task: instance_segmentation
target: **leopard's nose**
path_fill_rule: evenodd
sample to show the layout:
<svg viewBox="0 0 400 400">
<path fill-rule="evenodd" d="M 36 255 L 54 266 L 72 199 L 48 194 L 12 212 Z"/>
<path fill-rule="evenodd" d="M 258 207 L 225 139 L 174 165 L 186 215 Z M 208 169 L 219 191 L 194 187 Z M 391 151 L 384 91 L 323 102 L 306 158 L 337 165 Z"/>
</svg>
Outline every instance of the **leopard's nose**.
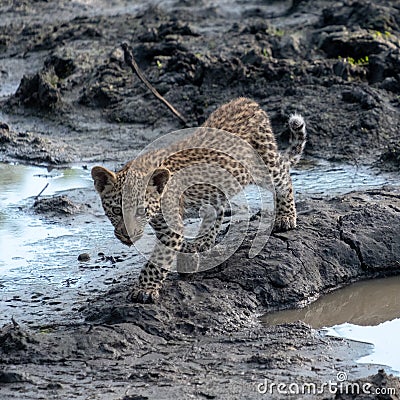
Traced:
<svg viewBox="0 0 400 400">
<path fill-rule="evenodd" d="M 114 231 L 114 233 L 117 239 L 121 241 L 124 244 L 130 246 L 134 243 L 130 238 L 128 235 L 124 235 L 117 231 Z"/>
<path fill-rule="evenodd" d="M 124 237 L 125 241 L 124 243 L 129 246 L 133 245 L 134 242 L 129 238 L 125 238 Z"/>
</svg>

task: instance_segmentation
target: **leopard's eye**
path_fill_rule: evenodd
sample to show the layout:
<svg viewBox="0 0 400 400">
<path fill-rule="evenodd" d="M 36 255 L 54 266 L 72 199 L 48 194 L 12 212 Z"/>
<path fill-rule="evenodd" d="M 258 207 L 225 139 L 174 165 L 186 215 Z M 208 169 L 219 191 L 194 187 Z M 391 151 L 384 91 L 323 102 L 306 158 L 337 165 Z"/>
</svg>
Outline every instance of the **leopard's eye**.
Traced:
<svg viewBox="0 0 400 400">
<path fill-rule="evenodd" d="M 142 207 L 138 207 L 136 212 L 137 216 L 142 217 L 146 215 L 146 208 Z"/>
<path fill-rule="evenodd" d="M 119 207 L 113 207 L 112 210 L 113 214 L 120 215 L 122 215 L 122 209 Z"/>
</svg>

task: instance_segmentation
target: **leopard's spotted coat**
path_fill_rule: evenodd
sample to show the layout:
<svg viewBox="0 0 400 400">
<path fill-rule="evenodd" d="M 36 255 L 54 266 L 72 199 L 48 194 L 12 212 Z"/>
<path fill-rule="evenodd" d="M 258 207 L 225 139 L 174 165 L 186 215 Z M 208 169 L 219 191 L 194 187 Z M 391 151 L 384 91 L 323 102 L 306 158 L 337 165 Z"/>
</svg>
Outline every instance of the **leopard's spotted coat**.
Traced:
<svg viewBox="0 0 400 400">
<path fill-rule="evenodd" d="M 171 177 L 186 168 L 191 168 L 191 176 L 206 174 L 204 165 L 220 167 L 232 174 L 242 184 L 251 184 L 251 178 L 241 162 L 229 154 L 229 148 L 224 152 L 214 150 L 217 143 L 220 147 L 218 132 L 204 136 L 200 128 L 197 133 L 167 149 L 151 151 L 126 164 L 117 174 L 99 166 L 92 168 L 92 175 L 96 189 L 100 195 L 105 213 L 115 228 L 115 235 L 123 244 L 131 245 L 142 235 L 145 224 L 149 222 L 154 229 L 159 240 L 150 259 L 140 273 L 138 284 L 131 295 L 132 299 L 141 302 L 151 302 L 158 298 L 161 287 L 178 251 L 194 252 L 212 246 L 222 222 L 226 199 L 223 193 L 208 181 L 196 181 L 184 192 L 179 201 L 174 201 L 165 197 L 165 188 Z M 296 212 L 292 184 L 289 172 L 289 168 L 298 162 L 304 149 L 306 138 L 305 123 L 300 115 L 292 115 L 289 120 L 289 126 L 293 136 L 292 143 L 284 152 L 280 153 L 267 115 L 256 102 L 246 98 L 238 98 L 220 107 L 210 115 L 203 127 L 223 130 L 241 138 L 237 143 L 227 141 L 226 145 L 244 159 L 251 157 L 249 150 L 243 143 L 249 144 L 261 157 L 265 164 L 275 189 L 276 197 L 276 214 L 274 231 L 282 231 L 296 228 Z M 186 210 L 193 207 L 198 209 L 205 204 L 212 204 L 215 210 L 211 214 L 205 211 L 197 240 L 190 242 L 186 241 L 183 236 L 183 217 Z M 173 230 L 160 209 L 161 200 L 174 222 Z M 122 213 L 122 197 L 130 207 L 129 212 Z M 130 189 L 123 192 L 123 187 Z M 130 228 L 128 235 L 127 224 Z"/>
</svg>

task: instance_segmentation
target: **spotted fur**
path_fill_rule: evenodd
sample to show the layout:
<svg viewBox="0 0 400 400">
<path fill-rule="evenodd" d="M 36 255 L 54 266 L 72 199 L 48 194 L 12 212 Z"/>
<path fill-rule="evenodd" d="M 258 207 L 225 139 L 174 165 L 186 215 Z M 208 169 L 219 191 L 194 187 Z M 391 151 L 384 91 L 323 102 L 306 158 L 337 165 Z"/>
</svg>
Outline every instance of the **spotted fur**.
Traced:
<svg viewBox="0 0 400 400">
<path fill-rule="evenodd" d="M 115 173 L 102 167 L 97 166 L 92 169 L 92 175 L 96 189 L 100 196 L 104 210 L 114 227 L 115 236 L 124 244 L 131 245 L 142 235 L 144 227 L 148 222 L 154 228 L 158 241 L 150 258 L 140 273 L 138 283 L 131 294 L 132 300 L 143 302 L 152 302 L 157 299 L 164 280 L 175 259 L 177 251 L 190 252 L 197 252 L 211 247 L 214 243 L 223 219 L 227 197 L 207 179 L 207 166 L 222 168 L 232 174 L 243 186 L 252 182 L 251 177 L 240 161 L 229 154 L 231 150 L 245 159 L 252 157 L 250 151 L 243 143 L 249 144 L 262 157 L 275 189 L 276 197 L 276 214 L 274 231 L 285 231 L 296 227 L 296 212 L 292 184 L 289 172 L 289 168 L 298 162 L 303 151 L 306 139 L 305 122 L 299 114 L 292 115 L 289 120 L 289 125 L 292 135 L 292 142 L 284 152 L 280 153 L 267 115 L 256 102 L 246 98 L 238 98 L 222 106 L 212 113 L 203 126 L 230 132 L 244 141 L 228 141 L 224 144 L 228 147 L 226 152 L 212 150 L 219 139 L 218 132 L 214 135 L 203 135 L 201 128 L 193 135 L 165 149 L 151 151 L 126 164 L 121 170 Z M 203 210 L 202 221 L 199 233 L 194 240 L 188 241 L 183 237 L 183 220 L 185 212 L 193 208 Z M 194 180 L 187 185 L 178 202 L 175 196 L 167 196 L 165 188 L 172 176 L 187 168 L 191 169 L 190 177 Z M 122 209 L 123 198 L 130 208 L 123 216 Z M 235 192 L 231 182 L 224 182 L 224 186 Z M 165 213 L 161 213 L 161 200 L 164 209 L 168 210 L 168 222 Z M 172 193 L 179 192 L 182 188 L 172 188 Z M 172 229 L 170 220 L 175 222 Z M 212 204 L 212 209 L 205 207 Z M 126 226 L 130 227 L 129 235 Z"/>
</svg>

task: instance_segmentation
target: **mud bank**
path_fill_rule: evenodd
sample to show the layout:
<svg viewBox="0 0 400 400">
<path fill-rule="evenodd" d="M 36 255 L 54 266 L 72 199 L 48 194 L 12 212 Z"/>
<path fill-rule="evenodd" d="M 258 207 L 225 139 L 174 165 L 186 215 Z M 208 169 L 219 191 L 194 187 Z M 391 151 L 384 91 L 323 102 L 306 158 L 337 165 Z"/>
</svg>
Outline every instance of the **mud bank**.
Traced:
<svg viewBox="0 0 400 400">
<path fill-rule="evenodd" d="M 88 320 L 106 323 L 117 320 L 138 324 L 149 333 L 158 332 L 157 324 L 161 321 L 170 325 L 167 333 L 162 332 L 162 336 L 173 337 L 178 333 L 191 334 L 206 334 L 234 332 L 248 325 L 253 319 L 256 312 L 301 306 L 315 299 L 322 294 L 356 280 L 399 273 L 400 234 L 398 230 L 400 197 L 398 188 L 346 195 L 326 201 L 310 199 L 298 204 L 299 218 L 299 229 L 271 236 L 262 254 L 254 259 L 249 259 L 250 239 L 243 242 L 242 246 L 227 262 L 212 270 L 196 274 L 174 275 L 168 280 L 162 293 L 162 301 L 154 309 L 151 305 L 145 310 L 152 310 L 152 318 L 142 322 L 143 307 L 139 305 L 124 305 L 123 297 L 125 293 L 121 292 L 96 300 L 96 305 L 84 310 Z M 106 305 L 113 298 L 118 307 Z M 99 301 L 103 301 L 98 312 Z M 238 236 L 234 241 L 240 241 Z M 257 225 L 253 228 L 255 233 Z"/>
</svg>

